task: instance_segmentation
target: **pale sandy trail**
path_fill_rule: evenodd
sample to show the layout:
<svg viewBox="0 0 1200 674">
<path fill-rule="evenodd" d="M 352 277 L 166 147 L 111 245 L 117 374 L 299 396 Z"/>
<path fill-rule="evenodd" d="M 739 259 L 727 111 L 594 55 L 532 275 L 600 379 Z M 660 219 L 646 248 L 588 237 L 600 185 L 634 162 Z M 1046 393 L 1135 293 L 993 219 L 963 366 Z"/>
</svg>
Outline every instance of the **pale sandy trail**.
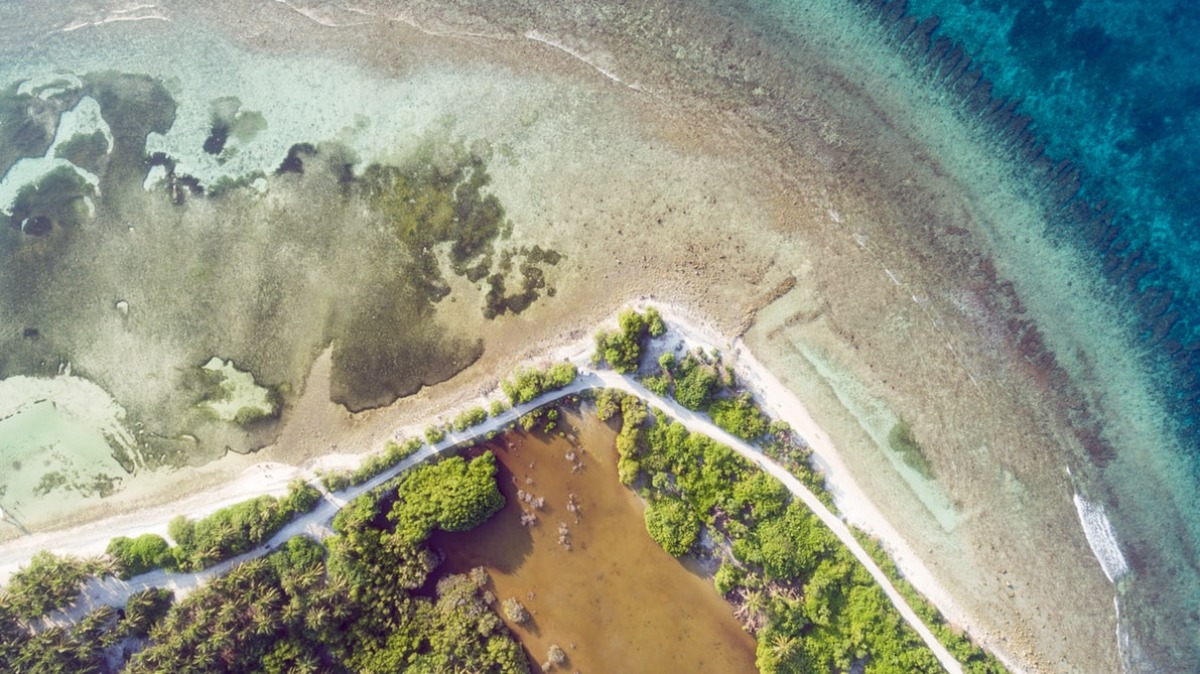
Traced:
<svg viewBox="0 0 1200 674">
<path fill-rule="evenodd" d="M 197 573 L 179 574 L 157 571 L 125 581 L 113 578 L 91 582 L 82 597 L 68 612 L 50 617 L 51 622 L 77 619 L 97 605 L 123 606 L 131 594 L 153 587 L 164 587 L 174 590 L 179 598 L 239 563 L 260 556 L 294 536 L 303 534 L 321 539 L 331 533 L 330 525 L 338 510 L 348 501 L 448 448 L 477 439 L 516 421 L 519 416 L 535 408 L 588 389 L 611 388 L 637 395 L 663 411 L 693 432 L 700 433 L 725 444 L 778 479 L 818 517 L 847 547 L 879 584 L 906 622 L 910 624 L 949 673 L 962 674 L 961 665 L 933 635 L 854 536 L 846 524 L 784 468 L 761 454 L 756 448 L 716 426 L 708 417 L 689 410 L 675 402 L 655 395 L 628 376 L 609 371 L 592 371 L 581 368 L 579 378 L 563 389 L 548 393 L 529 403 L 517 406 L 462 433 L 448 433 L 445 439 L 433 446 L 426 445 L 396 466 L 367 482 L 338 494 L 324 493 L 324 500 L 312 511 L 298 518 L 278 532 L 266 545 Z M 125 536 L 122 532 L 106 532 Z"/>
</svg>

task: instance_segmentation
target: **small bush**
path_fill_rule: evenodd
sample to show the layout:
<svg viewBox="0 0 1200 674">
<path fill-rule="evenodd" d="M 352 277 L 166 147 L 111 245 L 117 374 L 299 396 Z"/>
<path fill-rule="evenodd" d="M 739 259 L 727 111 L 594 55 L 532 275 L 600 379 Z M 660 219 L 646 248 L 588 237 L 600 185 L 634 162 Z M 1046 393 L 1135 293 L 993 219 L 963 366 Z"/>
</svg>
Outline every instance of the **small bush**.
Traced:
<svg viewBox="0 0 1200 674">
<path fill-rule="evenodd" d="M 342 491 L 352 485 L 351 474 L 349 471 L 340 470 L 321 474 L 320 478 L 322 483 L 329 491 L 334 492 Z"/>
<path fill-rule="evenodd" d="M 661 375 L 647 376 L 642 379 L 642 383 L 648 390 L 657 395 L 664 397 L 669 394 L 671 382 L 669 375 Z"/>
<path fill-rule="evenodd" d="M 424 436 L 430 445 L 434 445 L 440 442 L 444 439 L 446 434 L 444 429 L 440 427 L 431 425 L 426 428 L 424 432 Z"/>
<path fill-rule="evenodd" d="M 545 370 L 530 367 L 520 368 L 501 383 L 501 388 L 513 405 L 529 402 L 546 392 L 562 389 L 573 382 L 578 374 L 577 368 L 570 362 L 555 363 Z"/>
<path fill-rule="evenodd" d="M 722 399 L 714 401 L 709 408 L 709 413 L 713 420 L 719 427 L 744 440 L 751 441 L 756 440 L 766 433 L 769 427 L 769 420 L 754 402 L 749 393 L 744 393 L 733 399 Z"/>
<path fill-rule="evenodd" d="M 455 432 L 462 432 L 485 421 L 488 416 L 487 411 L 481 407 L 474 407 L 465 410 L 455 417 L 453 424 Z"/>
<path fill-rule="evenodd" d="M 709 365 L 693 361 L 692 367 L 686 369 L 682 377 L 677 378 L 675 385 L 675 398 L 681 404 L 691 410 L 702 410 L 707 407 L 718 381 L 717 372 Z"/>
<path fill-rule="evenodd" d="M 668 553 L 677 557 L 688 553 L 698 540 L 700 532 L 700 522 L 685 502 L 674 498 L 666 497 L 648 506 L 644 514 L 647 530 L 652 538 Z"/>
<path fill-rule="evenodd" d="M 509 597 L 502 602 L 502 606 L 505 616 L 511 621 L 518 624 L 522 624 L 529 620 L 530 616 L 527 610 L 519 600 L 514 597 Z"/>
<path fill-rule="evenodd" d="M 642 353 L 648 340 L 653 337 L 662 335 L 667 329 L 656 309 L 649 308 L 644 316 L 631 309 L 624 310 L 618 315 L 619 331 L 615 332 L 603 330 L 595 335 L 596 350 L 593 360 L 598 363 L 607 363 L 610 368 L 619 373 L 627 373 L 636 371 L 640 365 Z"/>
<path fill-rule="evenodd" d="M 174 560 L 169 543 L 162 537 L 156 534 L 148 533 L 133 539 L 122 536 L 114 538 L 109 542 L 106 552 L 119 562 L 120 577 L 126 579 L 143 574 L 158 568 L 169 568 L 173 566 Z"/>
</svg>

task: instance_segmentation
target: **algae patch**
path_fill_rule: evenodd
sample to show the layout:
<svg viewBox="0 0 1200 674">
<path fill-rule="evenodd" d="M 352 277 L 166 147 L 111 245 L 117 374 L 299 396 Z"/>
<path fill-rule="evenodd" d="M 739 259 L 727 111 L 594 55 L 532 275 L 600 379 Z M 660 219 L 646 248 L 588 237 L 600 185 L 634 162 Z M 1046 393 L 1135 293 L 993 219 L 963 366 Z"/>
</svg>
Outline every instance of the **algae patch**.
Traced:
<svg viewBox="0 0 1200 674">
<path fill-rule="evenodd" d="M 222 360 L 215 356 L 199 368 L 210 390 L 199 405 L 216 415 L 221 420 L 242 425 L 247 425 L 261 419 L 273 418 L 279 414 L 278 394 L 272 389 L 259 385 L 251 373 L 237 369 L 232 360 Z"/>
</svg>

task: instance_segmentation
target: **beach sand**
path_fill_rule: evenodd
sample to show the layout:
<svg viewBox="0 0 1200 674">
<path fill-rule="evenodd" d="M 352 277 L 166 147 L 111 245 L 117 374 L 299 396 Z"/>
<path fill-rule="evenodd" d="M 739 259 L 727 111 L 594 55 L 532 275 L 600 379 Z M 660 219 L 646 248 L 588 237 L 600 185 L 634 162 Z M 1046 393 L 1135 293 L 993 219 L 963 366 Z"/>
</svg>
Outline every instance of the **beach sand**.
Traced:
<svg viewBox="0 0 1200 674">
<path fill-rule="evenodd" d="M 1019 261 L 1038 241 L 1036 215 L 1020 176 L 996 158 L 987 135 L 960 121 L 937 93 L 924 94 L 878 36 L 818 3 L 796 20 L 810 39 L 797 40 L 766 27 L 696 5 L 661 13 L 601 5 L 576 10 L 515 4 L 411 3 L 402 16 L 364 2 L 359 11 L 320 14 L 277 2 L 247 9 L 236 22 L 208 8 L 172 8 L 175 22 L 201 21 L 246 54 L 305 54 L 344 60 L 371 77 L 403 81 L 420 120 L 434 117 L 422 105 L 453 112 L 455 133 L 486 139 L 513 159 L 493 162 L 491 190 L 506 206 L 516 244 L 552 246 L 567 256 L 552 276 L 558 292 L 521 314 L 490 321 L 454 302 L 440 305 L 437 320 L 449 333 L 482 338 L 484 356 L 453 378 L 384 408 L 353 415 L 329 401 L 329 353 L 317 358 L 273 445 L 250 457 L 235 457 L 149 479 L 75 516 L 89 520 L 171 504 L 183 492 L 209 489 L 241 476 L 257 489 L 259 461 L 312 467 L 326 455 L 369 452 L 405 426 L 416 431 L 490 390 L 513 366 L 586 341 L 594 327 L 630 302 L 666 304 L 745 368 L 743 379 L 773 408 L 802 406 L 814 425 L 802 431 L 825 467 L 846 517 L 882 539 L 911 579 L 961 625 L 1023 671 L 1120 671 L 1113 589 L 1088 545 L 1073 500 L 1077 484 L 1093 473 L 1062 412 L 1070 405 L 1013 346 L 1010 319 L 1018 315 L 1044 324 L 1050 345 L 1094 351 L 1096 341 L 1120 336 L 1085 334 L 1081 325 L 1049 325 L 1056 306 L 1094 311 L 1085 276 L 1071 277 L 1069 264 L 1053 284 L 1080 281 L 1069 294 L 1042 287 Z M 889 430 L 901 419 L 909 424 L 932 466 L 933 481 L 915 472 L 886 447 Z M 1032 243 L 1013 244 L 996 234 L 1023 217 Z M 464 286 L 461 303 L 483 292 Z"/>
</svg>

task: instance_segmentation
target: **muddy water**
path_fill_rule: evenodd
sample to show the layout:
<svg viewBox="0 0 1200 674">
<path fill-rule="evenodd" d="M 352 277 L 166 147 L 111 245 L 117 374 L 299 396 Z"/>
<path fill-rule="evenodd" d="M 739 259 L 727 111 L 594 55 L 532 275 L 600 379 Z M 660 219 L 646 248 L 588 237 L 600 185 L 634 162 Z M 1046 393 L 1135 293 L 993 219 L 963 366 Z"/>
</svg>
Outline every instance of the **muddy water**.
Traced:
<svg viewBox="0 0 1200 674">
<path fill-rule="evenodd" d="M 488 568 L 494 594 L 501 600 L 516 596 L 529 611 L 532 618 L 522 625 L 508 623 L 527 650 L 537 672 L 551 644 L 558 644 L 570 659 L 554 671 L 591 673 L 612 672 L 709 672 L 725 674 L 754 671 L 754 639 L 740 628 L 729 605 L 716 593 L 710 578 L 667 555 L 646 533 L 640 500 L 616 479 L 614 431 L 587 414 L 567 416 L 565 428 L 575 441 L 513 433 L 490 444 L 501 465 L 498 479 L 508 505 L 486 524 L 466 534 L 436 534 L 430 543 L 447 554 L 443 572 L 463 572 L 480 565 Z M 546 501 L 539 511 L 520 501 L 518 488 Z M 522 510 L 535 513 L 539 520 L 531 527 L 521 526 Z M 560 523 L 564 524 L 570 549 L 560 541 Z M 568 509 L 572 493 L 579 512 Z"/>
</svg>

